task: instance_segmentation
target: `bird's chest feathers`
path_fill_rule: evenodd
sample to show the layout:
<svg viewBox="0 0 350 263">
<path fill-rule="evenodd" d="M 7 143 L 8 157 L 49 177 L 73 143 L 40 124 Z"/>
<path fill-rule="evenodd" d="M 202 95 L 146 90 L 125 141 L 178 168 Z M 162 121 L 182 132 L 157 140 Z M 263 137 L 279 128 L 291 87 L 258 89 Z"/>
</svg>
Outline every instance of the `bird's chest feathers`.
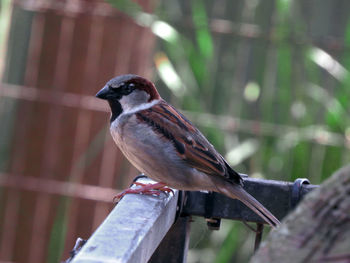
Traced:
<svg viewBox="0 0 350 263">
<path fill-rule="evenodd" d="M 122 115 L 121 116 L 112 122 L 110 127 L 110 131 L 113 138 L 113 139 L 123 153 L 128 157 L 130 151 L 134 148 L 135 148 L 138 143 L 135 140 L 133 133 L 132 128 L 137 128 L 136 121 L 134 116 L 126 115 L 128 116 Z"/>
<path fill-rule="evenodd" d="M 145 124 L 138 123 L 135 114 L 125 116 L 121 116 L 111 123 L 111 134 L 115 142 L 126 157 L 134 165 L 140 170 L 144 172 L 144 168 L 148 165 L 153 166 L 157 160 L 163 159 L 166 155 L 168 159 L 171 154 L 169 154 L 171 145 L 166 142 L 157 136 L 153 130 Z"/>
</svg>

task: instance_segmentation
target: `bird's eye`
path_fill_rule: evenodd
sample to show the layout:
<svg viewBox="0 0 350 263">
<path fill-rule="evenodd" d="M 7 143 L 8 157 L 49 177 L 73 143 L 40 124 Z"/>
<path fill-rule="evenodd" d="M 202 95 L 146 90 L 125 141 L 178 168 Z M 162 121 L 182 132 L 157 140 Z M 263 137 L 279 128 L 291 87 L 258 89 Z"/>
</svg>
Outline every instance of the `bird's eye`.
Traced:
<svg viewBox="0 0 350 263">
<path fill-rule="evenodd" d="M 135 85 L 132 83 L 128 84 L 124 86 L 124 91 L 125 95 L 130 94 L 134 88 Z"/>
</svg>

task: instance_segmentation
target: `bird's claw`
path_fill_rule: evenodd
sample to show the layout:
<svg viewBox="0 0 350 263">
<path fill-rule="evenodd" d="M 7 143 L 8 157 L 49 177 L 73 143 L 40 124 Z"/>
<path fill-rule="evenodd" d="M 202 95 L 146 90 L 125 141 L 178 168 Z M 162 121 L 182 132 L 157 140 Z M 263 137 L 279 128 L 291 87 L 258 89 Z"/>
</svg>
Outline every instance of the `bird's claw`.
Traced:
<svg viewBox="0 0 350 263">
<path fill-rule="evenodd" d="M 175 194 L 173 190 L 171 188 L 164 186 L 166 185 L 162 183 L 150 184 L 146 184 L 138 182 L 134 182 L 134 184 L 140 186 L 144 187 L 148 187 L 148 186 L 152 187 L 152 190 L 161 191 L 161 192 L 170 193 L 170 191 L 173 195 Z M 163 184 L 161 185 L 158 184 Z M 158 193 L 157 195 L 159 195 Z"/>
<path fill-rule="evenodd" d="M 154 195 L 159 196 L 161 192 L 168 194 L 171 192 L 174 196 L 174 191 L 163 183 L 147 184 L 142 183 L 138 182 L 134 182 L 134 184 L 141 187 L 137 188 L 129 188 L 116 195 L 113 199 L 113 203 L 118 203 L 122 197 L 126 195 L 127 194 L 137 194 Z"/>
</svg>

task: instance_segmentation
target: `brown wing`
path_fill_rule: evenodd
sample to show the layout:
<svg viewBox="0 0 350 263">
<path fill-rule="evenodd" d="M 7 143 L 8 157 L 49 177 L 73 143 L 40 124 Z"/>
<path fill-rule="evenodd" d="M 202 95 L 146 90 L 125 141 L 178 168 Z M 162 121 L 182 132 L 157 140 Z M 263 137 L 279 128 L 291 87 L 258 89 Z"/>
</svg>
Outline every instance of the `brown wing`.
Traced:
<svg viewBox="0 0 350 263">
<path fill-rule="evenodd" d="M 165 102 L 162 101 L 151 108 L 136 113 L 137 118 L 151 126 L 154 130 L 165 138 L 172 142 L 179 156 L 192 167 L 206 174 L 216 176 L 222 176 L 229 180 L 239 184 L 243 183 L 240 175 L 231 168 L 224 159 L 215 149 L 195 126 L 174 108 Z"/>
</svg>

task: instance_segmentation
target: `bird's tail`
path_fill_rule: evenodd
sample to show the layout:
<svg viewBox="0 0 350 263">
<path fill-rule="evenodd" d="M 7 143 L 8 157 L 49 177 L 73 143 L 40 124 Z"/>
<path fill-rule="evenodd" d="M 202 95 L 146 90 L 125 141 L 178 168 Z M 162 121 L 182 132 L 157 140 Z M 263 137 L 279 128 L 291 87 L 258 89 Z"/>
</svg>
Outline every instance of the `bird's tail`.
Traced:
<svg viewBox="0 0 350 263">
<path fill-rule="evenodd" d="M 242 186 L 231 184 L 225 184 L 225 187 L 221 187 L 219 188 L 219 192 L 231 198 L 237 199 L 244 203 L 247 206 L 263 219 L 270 225 L 273 227 L 277 227 L 280 223 L 280 221 L 267 209 L 258 201 L 241 187 Z"/>
</svg>

